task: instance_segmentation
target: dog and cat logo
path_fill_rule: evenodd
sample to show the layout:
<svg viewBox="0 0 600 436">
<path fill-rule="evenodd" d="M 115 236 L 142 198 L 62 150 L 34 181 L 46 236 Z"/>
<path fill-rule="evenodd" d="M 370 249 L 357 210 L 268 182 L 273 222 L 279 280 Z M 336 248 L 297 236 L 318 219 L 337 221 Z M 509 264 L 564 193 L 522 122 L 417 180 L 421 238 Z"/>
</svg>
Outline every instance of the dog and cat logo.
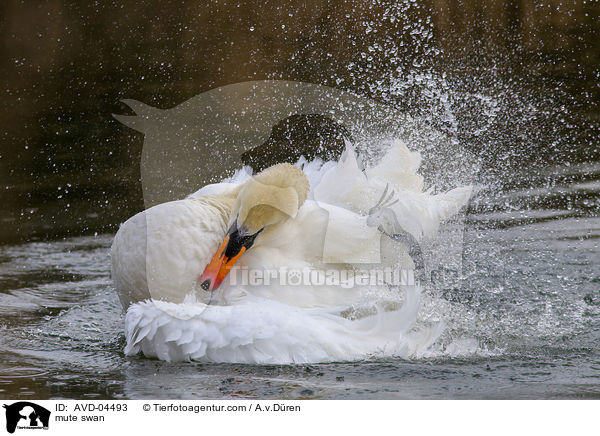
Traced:
<svg viewBox="0 0 600 436">
<path fill-rule="evenodd" d="M 34 403 L 25 401 L 21 401 L 8 405 L 4 405 L 6 416 L 6 428 L 9 433 L 14 433 L 16 429 L 48 429 L 51 412 L 45 408 Z"/>
</svg>

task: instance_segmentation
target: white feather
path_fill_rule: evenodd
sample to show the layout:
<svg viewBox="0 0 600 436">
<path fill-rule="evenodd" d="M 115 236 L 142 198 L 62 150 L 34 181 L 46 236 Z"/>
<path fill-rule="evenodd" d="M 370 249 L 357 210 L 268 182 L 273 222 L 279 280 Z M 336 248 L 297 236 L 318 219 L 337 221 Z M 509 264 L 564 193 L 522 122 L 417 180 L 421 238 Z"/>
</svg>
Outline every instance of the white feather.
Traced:
<svg viewBox="0 0 600 436">
<path fill-rule="evenodd" d="M 224 237 L 233 192 L 252 175 L 248 167 L 241 169 L 223 183 L 208 185 L 182 200 L 158 205 L 131 218 L 119 228 L 111 249 L 113 278 L 126 314 L 125 329 L 127 341 L 125 351 L 128 355 L 141 354 L 165 360 L 194 360 L 210 362 L 277 363 L 301 363 L 364 359 L 377 356 L 398 356 L 404 358 L 421 355 L 439 336 L 442 324 L 414 331 L 419 306 L 421 289 L 415 286 L 391 288 L 384 284 L 344 288 L 330 285 L 294 286 L 277 282 L 267 286 L 246 286 L 233 282 L 232 273 L 213 294 L 197 289 L 196 281 Z M 306 161 L 303 157 L 296 165 L 303 169 L 311 186 L 309 196 L 295 218 L 262 232 L 260 246 L 253 247 L 240 258 L 238 265 L 249 269 L 272 268 L 357 268 L 374 264 L 411 267 L 412 262 L 402 244 L 392 244 L 370 223 L 377 220 L 388 234 L 405 230 L 417 239 L 435 236 L 440 222 L 456 214 L 467 202 L 471 192 L 468 186 L 433 196 L 423 190 L 423 178 L 417 173 L 421 156 L 409 150 L 403 143 L 395 141 L 379 164 L 363 171 L 360 159 L 350 145 L 339 162 Z M 396 200 L 386 213 L 370 211 L 389 185 Z"/>
<path fill-rule="evenodd" d="M 326 309 L 302 309 L 271 300 L 251 296 L 231 306 L 207 305 L 201 303 L 184 305 L 153 300 L 144 301 L 133 305 L 128 309 L 126 317 L 127 345 L 125 351 L 129 356 L 142 351 L 147 357 L 156 357 L 165 360 L 193 360 L 211 362 L 266 363 L 279 364 L 322 362 L 363 359 L 371 357 L 395 356 L 404 358 L 419 355 L 425 343 L 436 337 L 437 328 L 426 329 L 418 333 L 409 332 L 415 321 L 419 306 L 420 288 L 411 286 L 407 291 L 406 301 L 401 310 L 387 312 L 381 309 L 374 315 L 356 320 L 346 319 L 337 312 Z M 153 330 L 141 337 L 139 320 L 151 319 Z M 185 328 L 185 334 L 182 338 L 179 333 Z"/>
</svg>

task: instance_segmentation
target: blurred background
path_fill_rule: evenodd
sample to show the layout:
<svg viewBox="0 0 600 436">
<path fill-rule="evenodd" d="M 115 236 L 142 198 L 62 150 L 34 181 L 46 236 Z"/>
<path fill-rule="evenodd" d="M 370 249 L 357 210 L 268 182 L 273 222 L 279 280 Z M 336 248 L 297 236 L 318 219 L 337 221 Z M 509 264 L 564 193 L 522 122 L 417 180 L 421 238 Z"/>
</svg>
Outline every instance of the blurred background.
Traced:
<svg viewBox="0 0 600 436">
<path fill-rule="evenodd" d="M 422 120 L 480 155 L 486 174 L 512 174 L 514 168 L 597 161 L 600 155 L 598 143 L 600 92 L 600 3 L 581 0 L 508 0 L 484 1 L 415 0 L 399 3 L 379 1 L 308 0 L 287 2 L 171 1 L 151 2 L 77 1 L 28 1 L 6 0 L 0 3 L 0 74 L 2 102 L 0 115 L 0 242 L 28 241 L 116 230 L 119 223 L 143 208 L 139 169 L 143 135 L 116 122 L 111 113 L 132 114 L 119 99 L 132 98 L 160 108 L 169 108 L 212 88 L 247 80 L 280 79 L 311 82 L 349 90 L 391 104 Z M 597 202 L 587 208 L 597 211 Z"/>
</svg>

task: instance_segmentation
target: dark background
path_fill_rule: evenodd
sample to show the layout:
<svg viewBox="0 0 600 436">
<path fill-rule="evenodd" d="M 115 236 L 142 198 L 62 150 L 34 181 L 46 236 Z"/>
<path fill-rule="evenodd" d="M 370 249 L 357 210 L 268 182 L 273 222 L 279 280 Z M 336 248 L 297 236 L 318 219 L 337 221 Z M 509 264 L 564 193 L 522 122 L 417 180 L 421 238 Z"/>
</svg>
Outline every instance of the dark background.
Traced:
<svg viewBox="0 0 600 436">
<path fill-rule="evenodd" d="M 144 137 L 113 120 L 111 113 L 132 113 L 118 100 L 129 97 L 161 108 L 169 108 L 212 88 L 247 80 L 276 79 L 306 81 L 350 90 L 387 102 L 423 119 L 481 156 L 486 174 L 503 180 L 515 166 L 536 168 L 556 163 L 597 161 L 600 90 L 600 6 L 597 2 L 548 0 L 540 2 L 522 0 L 472 1 L 433 0 L 403 3 L 362 1 L 243 2 L 207 1 L 172 2 L 22 1 L 6 0 L 0 3 L 0 96 L 0 242 L 43 239 L 116 230 L 119 223 L 143 208 L 138 162 Z M 502 104 L 484 133 L 474 134 L 483 118 L 471 96 L 480 92 L 497 97 Z M 444 95 L 431 97 L 428 85 L 413 79 L 427 75 L 443 86 L 456 119 L 451 124 L 438 113 Z M 390 92 L 391 78 L 405 79 L 406 87 Z"/>
</svg>

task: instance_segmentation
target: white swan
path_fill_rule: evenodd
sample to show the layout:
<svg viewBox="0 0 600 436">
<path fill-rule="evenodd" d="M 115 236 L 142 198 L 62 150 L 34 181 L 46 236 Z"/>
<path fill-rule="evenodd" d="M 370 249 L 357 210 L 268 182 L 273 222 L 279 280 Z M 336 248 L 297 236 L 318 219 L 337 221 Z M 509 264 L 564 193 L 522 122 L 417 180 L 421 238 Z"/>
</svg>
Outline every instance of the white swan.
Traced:
<svg viewBox="0 0 600 436">
<path fill-rule="evenodd" d="M 278 164 L 251 178 L 240 171 L 232 182 L 208 185 L 185 199 L 158 205 L 136 215 L 123 224 L 115 237 L 111 250 L 113 280 L 126 313 L 126 354 L 140 353 L 166 360 L 187 360 L 259 363 L 300 363 L 358 359 L 380 354 L 407 357 L 426 349 L 439 333 L 439 327 L 410 333 L 416 319 L 421 289 L 417 286 L 405 286 L 402 293 L 386 284 L 354 284 L 349 289 L 320 279 L 298 284 L 276 280 L 258 285 L 241 282 L 238 271 L 311 271 L 322 279 L 327 271 L 347 272 L 351 275 L 365 266 L 414 268 L 407 245 L 385 236 L 406 232 L 415 240 L 435 234 L 439 222 L 456 213 L 469 199 L 470 187 L 460 188 L 435 196 L 422 192 L 423 180 L 417 173 L 420 157 L 397 140 L 378 165 L 363 171 L 354 150 L 349 146 L 340 162 L 301 162 L 305 171 L 289 164 Z M 393 188 L 396 198 L 374 208 Z M 388 302 L 388 310 L 372 304 Z M 234 264 L 236 273 L 227 274 Z"/>
</svg>

